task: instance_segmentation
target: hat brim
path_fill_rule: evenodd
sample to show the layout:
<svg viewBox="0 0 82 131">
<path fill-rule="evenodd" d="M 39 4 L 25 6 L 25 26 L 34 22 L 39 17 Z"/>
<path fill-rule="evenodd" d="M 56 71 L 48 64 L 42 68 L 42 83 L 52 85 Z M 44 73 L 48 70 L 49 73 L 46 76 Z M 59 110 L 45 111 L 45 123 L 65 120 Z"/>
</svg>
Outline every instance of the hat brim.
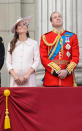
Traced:
<svg viewBox="0 0 82 131">
<path fill-rule="evenodd" d="M 15 31 L 16 27 L 19 22 L 24 21 L 27 25 L 28 26 L 30 22 L 32 17 L 31 16 L 27 16 L 29 17 L 22 18 L 17 21 L 13 26 L 11 29 L 11 32 L 14 33 L 15 33 Z"/>
</svg>

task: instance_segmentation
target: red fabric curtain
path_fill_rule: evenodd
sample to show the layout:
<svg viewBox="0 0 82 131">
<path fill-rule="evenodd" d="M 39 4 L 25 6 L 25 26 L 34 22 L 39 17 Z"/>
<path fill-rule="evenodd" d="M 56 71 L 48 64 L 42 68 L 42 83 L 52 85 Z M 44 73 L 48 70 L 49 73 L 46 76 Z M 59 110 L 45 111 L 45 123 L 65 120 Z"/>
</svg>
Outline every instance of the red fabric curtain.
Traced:
<svg viewBox="0 0 82 131">
<path fill-rule="evenodd" d="M 9 97 L 8 98 L 9 116 L 10 117 L 11 129 L 7 130 L 8 131 L 82 131 L 82 89 L 81 87 L 75 88 L 39 88 L 41 87 L 33 88 L 35 87 L 31 88 L 27 87 L 29 88 L 0 88 L 0 131 L 4 131 L 4 127 L 5 109 L 5 96 L 3 95 L 4 89 L 9 89 L 11 93 Z"/>
</svg>

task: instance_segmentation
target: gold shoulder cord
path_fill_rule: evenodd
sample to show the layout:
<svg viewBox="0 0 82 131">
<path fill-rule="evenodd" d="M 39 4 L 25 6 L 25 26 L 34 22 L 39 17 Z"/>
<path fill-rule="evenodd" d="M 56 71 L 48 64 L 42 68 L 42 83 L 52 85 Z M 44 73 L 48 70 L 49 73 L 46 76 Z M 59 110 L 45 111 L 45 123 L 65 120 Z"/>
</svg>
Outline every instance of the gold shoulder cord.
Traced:
<svg viewBox="0 0 82 131">
<path fill-rule="evenodd" d="M 63 57 L 63 41 L 62 37 L 60 41 L 61 49 L 61 54 Z"/>
<path fill-rule="evenodd" d="M 52 53 L 51 53 L 51 55 L 49 56 L 49 60 L 51 58 L 57 47 L 59 41 L 60 40 L 60 44 L 61 44 L 61 52 L 63 56 L 63 44 L 62 43 L 63 43 L 63 39 L 61 38 L 61 35 L 58 34 L 58 36 L 56 38 L 53 43 L 48 43 L 46 39 L 45 35 L 43 35 L 43 40 L 46 45 L 48 46 L 48 55 L 49 55 L 49 46 L 52 46 L 55 45 L 55 47 Z M 61 39 L 61 40 L 60 40 Z"/>
<path fill-rule="evenodd" d="M 63 46 L 62 42 L 63 44 L 63 39 L 61 38 L 61 41 L 60 38 L 61 36 L 60 36 L 56 43 L 56 44 L 52 52 L 49 57 L 49 60 L 51 58 L 57 47 L 59 40 L 60 40 L 61 48 L 61 52 L 63 56 Z"/>
<path fill-rule="evenodd" d="M 61 36 L 59 35 L 57 36 L 53 43 L 48 43 L 46 39 L 45 35 L 43 35 L 43 39 L 44 43 L 48 46 L 53 46 L 56 42 L 57 40 L 61 38 Z"/>
</svg>

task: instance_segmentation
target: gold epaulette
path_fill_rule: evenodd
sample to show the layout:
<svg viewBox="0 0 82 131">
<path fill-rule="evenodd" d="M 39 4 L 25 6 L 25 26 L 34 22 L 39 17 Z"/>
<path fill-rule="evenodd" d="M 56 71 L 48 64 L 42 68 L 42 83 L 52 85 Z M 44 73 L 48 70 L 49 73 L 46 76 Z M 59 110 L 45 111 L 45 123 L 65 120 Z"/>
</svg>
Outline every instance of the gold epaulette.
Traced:
<svg viewBox="0 0 82 131">
<path fill-rule="evenodd" d="M 70 62 L 72 63 L 68 64 L 67 69 L 70 74 L 76 66 L 77 64 L 74 62 Z"/>
</svg>

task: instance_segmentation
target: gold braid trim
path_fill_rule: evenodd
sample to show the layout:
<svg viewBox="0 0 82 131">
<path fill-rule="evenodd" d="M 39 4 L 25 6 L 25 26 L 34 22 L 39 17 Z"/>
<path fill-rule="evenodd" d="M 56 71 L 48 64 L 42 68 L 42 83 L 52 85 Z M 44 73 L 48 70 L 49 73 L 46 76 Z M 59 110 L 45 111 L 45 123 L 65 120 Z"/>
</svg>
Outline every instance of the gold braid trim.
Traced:
<svg viewBox="0 0 82 131">
<path fill-rule="evenodd" d="M 60 34 L 64 32 L 64 29 L 62 29 L 59 31 L 55 29 L 53 29 L 53 32 L 57 33 L 55 34 Z"/>
<path fill-rule="evenodd" d="M 57 47 L 59 40 L 60 40 L 61 50 L 62 56 L 63 54 L 63 40 L 59 34 L 59 37 L 55 46 L 52 52 L 48 58 L 50 59 L 55 51 Z M 60 38 L 61 38 L 62 39 L 60 39 Z"/>
<path fill-rule="evenodd" d="M 67 69 L 69 73 L 71 73 L 77 64 L 74 62 L 70 62 L 72 63 L 68 64 Z"/>
<path fill-rule="evenodd" d="M 52 52 L 48 58 L 50 59 L 55 51 L 57 47 L 59 40 L 60 40 L 61 49 L 61 53 L 63 57 L 63 38 L 62 40 L 61 35 L 58 34 L 58 35 L 54 41 L 53 43 L 48 43 L 46 40 L 45 34 L 44 36 L 43 34 L 43 39 L 44 43 L 48 46 L 48 56 L 50 52 L 49 51 L 49 46 L 51 46 L 55 45 L 55 46 Z M 51 49 L 52 49 L 52 48 L 51 47 Z"/>
<path fill-rule="evenodd" d="M 63 57 L 63 41 L 62 37 L 60 41 L 61 49 L 61 54 Z"/>
<path fill-rule="evenodd" d="M 52 62 L 51 62 L 47 65 L 53 69 L 51 70 L 55 70 L 57 74 L 61 69 L 56 63 Z"/>
<path fill-rule="evenodd" d="M 46 39 L 45 35 L 42 36 L 43 38 L 44 43 L 48 46 L 52 46 L 56 44 L 55 43 L 62 37 L 59 35 L 57 36 L 53 43 L 48 43 Z"/>
<path fill-rule="evenodd" d="M 53 46 L 50 48 L 48 45 L 48 57 L 50 53 Z"/>
</svg>

